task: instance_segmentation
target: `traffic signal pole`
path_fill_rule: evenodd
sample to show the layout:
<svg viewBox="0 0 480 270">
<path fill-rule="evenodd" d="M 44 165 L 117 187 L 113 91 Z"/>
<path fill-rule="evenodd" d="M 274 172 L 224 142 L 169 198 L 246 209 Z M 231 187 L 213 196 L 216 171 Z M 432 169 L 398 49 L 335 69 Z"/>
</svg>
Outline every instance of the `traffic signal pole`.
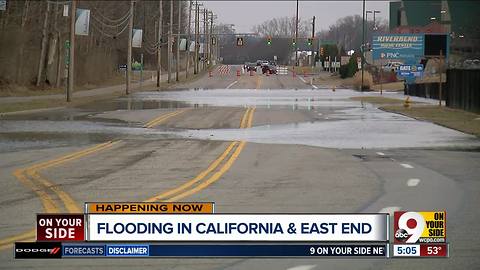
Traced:
<svg viewBox="0 0 480 270">
<path fill-rule="evenodd" d="M 191 13 L 192 5 L 193 1 L 189 1 L 189 13 L 188 18 L 187 33 L 186 52 L 186 68 L 185 77 L 188 78 L 189 73 L 190 55 L 189 42 L 191 38 Z"/>
<path fill-rule="evenodd" d="M 130 77 L 132 66 L 132 45 L 133 25 L 133 16 L 134 4 L 134 0 L 131 0 L 130 5 L 130 10 L 129 14 L 130 18 L 129 17 L 128 35 L 128 39 L 127 60 L 126 81 L 126 95 L 129 95 L 131 83 L 131 77 Z"/>
<path fill-rule="evenodd" d="M 311 62 L 313 68 L 315 65 L 314 47 L 315 41 L 315 21 L 316 17 L 314 16 L 313 15 L 312 28 L 312 36 L 311 53 Z"/>
</svg>

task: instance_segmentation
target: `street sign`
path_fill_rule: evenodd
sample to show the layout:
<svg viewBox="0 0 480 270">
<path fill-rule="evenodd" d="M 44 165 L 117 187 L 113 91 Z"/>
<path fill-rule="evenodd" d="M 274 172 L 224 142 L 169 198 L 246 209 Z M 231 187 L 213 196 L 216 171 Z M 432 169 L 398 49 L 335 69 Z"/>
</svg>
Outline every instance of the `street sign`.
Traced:
<svg viewBox="0 0 480 270">
<path fill-rule="evenodd" d="M 424 68 L 422 64 L 415 64 L 411 65 L 400 65 L 398 69 L 398 75 L 402 77 L 419 77 L 423 76 L 423 72 Z"/>
<path fill-rule="evenodd" d="M 237 46 L 243 46 L 244 44 L 244 42 L 243 37 L 237 37 Z"/>
</svg>

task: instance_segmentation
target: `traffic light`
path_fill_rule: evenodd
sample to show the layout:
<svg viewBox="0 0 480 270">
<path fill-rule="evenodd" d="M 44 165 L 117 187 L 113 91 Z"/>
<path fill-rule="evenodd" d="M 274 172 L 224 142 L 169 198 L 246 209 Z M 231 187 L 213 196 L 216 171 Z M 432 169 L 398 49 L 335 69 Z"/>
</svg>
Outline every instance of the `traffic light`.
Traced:
<svg viewBox="0 0 480 270">
<path fill-rule="evenodd" d="M 308 38 L 307 43 L 308 46 L 312 46 L 313 42 L 313 39 L 312 38 Z"/>
<path fill-rule="evenodd" d="M 216 45 L 216 40 L 217 42 L 216 37 L 211 37 L 211 43 L 212 45 Z"/>
<path fill-rule="evenodd" d="M 243 46 L 244 44 L 244 42 L 243 37 L 237 37 L 237 46 Z"/>
<path fill-rule="evenodd" d="M 272 43 L 272 38 L 269 36 L 267 39 L 267 44 L 269 47 Z"/>
<path fill-rule="evenodd" d="M 324 56 L 324 47 L 320 47 L 320 55 L 323 56 Z"/>
<path fill-rule="evenodd" d="M 294 37 L 292 40 L 292 46 L 295 47 L 296 47 L 296 40 Z"/>
</svg>

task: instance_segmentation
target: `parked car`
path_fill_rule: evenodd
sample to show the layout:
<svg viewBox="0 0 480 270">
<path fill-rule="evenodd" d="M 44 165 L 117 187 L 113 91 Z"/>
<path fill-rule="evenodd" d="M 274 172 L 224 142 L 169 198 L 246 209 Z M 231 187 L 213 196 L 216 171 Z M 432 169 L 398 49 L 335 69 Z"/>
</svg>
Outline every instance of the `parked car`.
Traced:
<svg viewBox="0 0 480 270">
<path fill-rule="evenodd" d="M 404 64 L 400 62 L 390 62 L 386 64 L 381 68 L 385 71 L 397 71 L 400 65 Z"/>
</svg>

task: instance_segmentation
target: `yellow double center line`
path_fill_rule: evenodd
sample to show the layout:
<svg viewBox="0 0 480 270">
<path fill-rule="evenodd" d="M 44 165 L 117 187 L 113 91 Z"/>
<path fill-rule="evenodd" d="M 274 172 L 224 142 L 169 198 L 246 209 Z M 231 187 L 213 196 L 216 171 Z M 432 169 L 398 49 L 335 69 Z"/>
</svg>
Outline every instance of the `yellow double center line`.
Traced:
<svg viewBox="0 0 480 270">
<path fill-rule="evenodd" d="M 168 113 L 164 114 L 146 123 L 143 127 L 146 128 L 151 128 L 160 124 L 170 118 L 174 116 L 176 116 L 185 112 L 190 109 L 181 109 Z"/>
<path fill-rule="evenodd" d="M 242 141 L 235 141 L 230 143 L 226 150 L 203 171 L 194 178 L 178 187 L 174 188 L 159 195 L 153 197 L 146 200 L 147 202 L 160 201 L 176 201 L 191 195 L 202 190 L 220 179 L 223 174 L 228 171 L 233 164 L 234 163 L 245 146 L 246 142 Z M 247 128 L 252 126 L 253 115 L 256 108 L 248 108 L 241 119 L 240 128 Z M 206 178 L 209 174 L 211 177 Z"/>
<path fill-rule="evenodd" d="M 104 143 L 76 152 L 48 161 L 35 164 L 29 167 L 17 169 L 12 173 L 22 184 L 29 188 L 40 198 L 45 213 L 59 213 L 61 208 L 57 201 L 60 198 L 66 210 L 71 213 L 81 213 L 82 211 L 71 196 L 57 185 L 50 181 L 45 177 L 40 175 L 39 171 L 98 152 L 109 148 L 121 142 L 121 140 L 116 141 L 111 141 Z M 34 229 L 9 237 L 0 240 L 0 250 L 7 248 L 16 241 L 34 240 L 35 236 L 35 228 Z M 188 109 L 183 109 L 162 115 L 146 123 L 144 127 L 150 128 L 160 124 L 169 118 L 181 114 Z M 55 199 L 55 194 L 59 198 Z M 54 195 L 50 194 L 52 191 Z"/>
<path fill-rule="evenodd" d="M 82 212 L 73 199 L 68 193 L 64 191 L 57 185 L 53 183 L 46 178 L 40 175 L 39 171 L 76 159 L 80 158 L 93 153 L 107 149 L 118 143 L 120 141 L 112 142 L 110 141 L 70 154 L 49 161 L 38 163 L 26 168 L 16 169 L 13 174 L 22 184 L 29 188 L 40 198 L 44 211 L 48 213 L 56 213 L 60 212 L 60 207 L 56 200 L 55 195 L 61 200 L 66 210 L 71 213 L 78 213 Z M 23 233 L 0 240 L 0 250 L 9 247 L 13 242 L 23 240 L 32 240 L 35 236 L 35 229 Z"/>
</svg>

